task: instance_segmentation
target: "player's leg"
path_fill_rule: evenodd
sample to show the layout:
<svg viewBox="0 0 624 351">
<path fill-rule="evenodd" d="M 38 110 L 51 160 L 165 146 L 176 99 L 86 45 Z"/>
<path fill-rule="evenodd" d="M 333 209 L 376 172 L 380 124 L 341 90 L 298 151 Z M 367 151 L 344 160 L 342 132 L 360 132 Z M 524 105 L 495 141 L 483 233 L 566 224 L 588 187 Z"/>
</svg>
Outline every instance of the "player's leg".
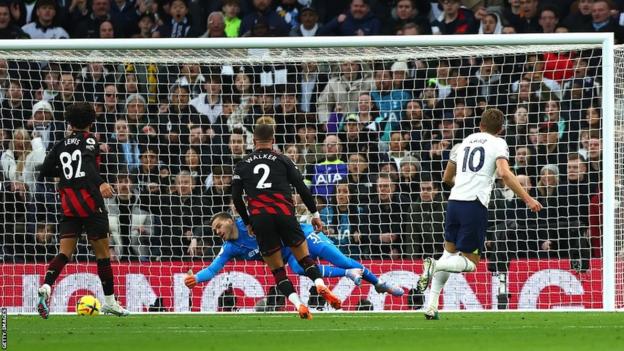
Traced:
<svg viewBox="0 0 624 351">
<path fill-rule="evenodd" d="M 125 316 L 129 315 L 129 311 L 120 306 L 115 297 L 114 290 L 114 277 L 110 261 L 109 244 L 109 238 L 101 238 L 94 240 L 90 240 L 91 246 L 95 252 L 97 265 L 98 275 L 100 279 L 104 294 L 105 301 L 102 307 L 102 313 L 111 314 L 118 316 Z"/>
<path fill-rule="evenodd" d="M 298 245 L 289 247 L 298 262 L 304 270 L 304 274 L 312 280 L 317 288 L 317 292 L 335 309 L 341 309 L 341 300 L 335 295 L 331 291 L 325 284 L 319 269 L 314 260 L 310 256 L 306 240 L 304 239 L 298 243 Z M 301 229 L 297 223 L 297 228 Z"/>
<path fill-rule="evenodd" d="M 256 237 L 259 249 L 264 261 L 270 268 L 275 280 L 275 283 L 279 290 L 296 308 L 299 314 L 302 319 L 313 319 L 308 307 L 302 303 L 291 281 L 287 276 L 281 252 L 282 242 L 277 234 L 275 220 L 274 216 L 264 215 L 251 217 L 251 224 Z"/>
<path fill-rule="evenodd" d="M 47 319 L 49 315 L 49 302 L 51 294 L 51 288 L 62 271 L 71 258 L 75 249 L 78 239 L 75 234 L 67 234 L 66 232 L 65 237 L 61 237 L 59 252 L 50 263 L 46 272 L 43 285 L 38 290 L 38 300 L 37 309 L 39 314 L 42 318 Z"/>
<path fill-rule="evenodd" d="M 331 263 L 336 266 L 347 269 L 346 270 L 347 275 L 351 270 L 354 274 L 359 272 L 352 270 L 359 270 L 364 279 L 374 285 L 377 292 L 382 293 L 389 293 L 395 296 L 402 296 L 404 293 L 403 289 L 397 286 L 394 286 L 386 282 L 381 281 L 369 270 L 359 262 L 343 254 L 336 246 L 328 244 L 322 244 L 317 256 Z"/>
<path fill-rule="evenodd" d="M 102 313 L 111 314 L 118 316 L 125 316 L 129 315 L 129 311 L 120 306 L 115 297 L 114 282 L 114 276 L 112 270 L 110 259 L 110 251 L 108 220 L 107 216 L 95 216 L 89 220 L 87 227 L 87 231 L 90 244 L 95 253 L 97 265 L 98 275 L 100 279 L 105 296 L 105 300 L 102 309 Z"/>
</svg>

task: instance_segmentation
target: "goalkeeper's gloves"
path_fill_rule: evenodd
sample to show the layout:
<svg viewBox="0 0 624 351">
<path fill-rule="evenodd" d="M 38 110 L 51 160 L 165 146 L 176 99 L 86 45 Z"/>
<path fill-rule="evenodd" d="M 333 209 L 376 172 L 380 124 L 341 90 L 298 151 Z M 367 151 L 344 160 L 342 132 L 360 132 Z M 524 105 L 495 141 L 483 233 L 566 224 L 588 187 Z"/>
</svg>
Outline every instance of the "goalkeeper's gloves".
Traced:
<svg viewBox="0 0 624 351">
<path fill-rule="evenodd" d="M 197 284 L 197 281 L 194 275 L 192 274 L 187 274 L 187 275 L 184 280 L 185 285 L 190 289 L 194 288 Z"/>
</svg>

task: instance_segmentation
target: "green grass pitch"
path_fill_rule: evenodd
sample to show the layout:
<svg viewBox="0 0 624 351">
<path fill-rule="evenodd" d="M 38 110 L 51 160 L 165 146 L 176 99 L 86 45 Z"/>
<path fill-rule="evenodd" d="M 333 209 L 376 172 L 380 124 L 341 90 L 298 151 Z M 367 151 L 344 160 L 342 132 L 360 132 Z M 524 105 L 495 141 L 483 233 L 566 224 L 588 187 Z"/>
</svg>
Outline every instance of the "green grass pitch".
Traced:
<svg viewBox="0 0 624 351">
<path fill-rule="evenodd" d="M 294 314 L 143 315 L 121 318 L 109 316 L 85 317 L 52 315 L 47 321 L 35 316 L 8 316 L 8 350 L 42 350 L 46 351 L 67 350 L 106 351 L 129 350 L 137 351 L 148 350 L 217 350 L 221 351 L 242 350 L 313 350 L 317 351 L 384 350 L 396 351 L 401 350 L 494 350 L 511 351 L 554 350 L 593 351 L 624 350 L 624 313 L 563 312 L 541 313 L 441 313 L 440 321 L 426 321 L 421 313 L 380 313 L 368 314 L 346 313 L 317 313 L 311 321 L 301 320 Z"/>
</svg>

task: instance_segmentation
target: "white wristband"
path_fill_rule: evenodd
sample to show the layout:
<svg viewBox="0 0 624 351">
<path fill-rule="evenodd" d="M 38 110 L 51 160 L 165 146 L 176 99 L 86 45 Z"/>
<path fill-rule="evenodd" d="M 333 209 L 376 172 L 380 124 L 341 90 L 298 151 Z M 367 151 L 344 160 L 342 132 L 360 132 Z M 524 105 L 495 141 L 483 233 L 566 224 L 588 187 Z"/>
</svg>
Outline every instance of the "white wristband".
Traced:
<svg viewBox="0 0 624 351">
<path fill-rule="evenodd" d="M 313 213 L 312 218 L 320 219 L 320 214 L 317 210 L 317 212 Z"/>
</svg>

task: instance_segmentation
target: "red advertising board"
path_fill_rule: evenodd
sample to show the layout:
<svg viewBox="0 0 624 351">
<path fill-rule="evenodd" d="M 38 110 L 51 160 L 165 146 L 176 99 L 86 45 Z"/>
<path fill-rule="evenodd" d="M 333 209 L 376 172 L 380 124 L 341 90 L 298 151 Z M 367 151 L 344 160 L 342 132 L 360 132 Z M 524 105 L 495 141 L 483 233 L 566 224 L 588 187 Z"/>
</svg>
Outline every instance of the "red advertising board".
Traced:
<svg viewBox="0 0 624 351">
<path fill-rule="evenodd" d="M 230 286 L 235 290 L 237 308 L 250 312 L 256 303 L 265 296 L 273 280 L 263 263 L 250 261 L 227 264 L 223 271 L 212 280 L 189 291 L 183 284 L 184 274 L 190 267 L 196 272 L 204 266 L 198 262 L 120 263 L 113 265 L 116 281 L 116 290 L 121 302 L 132 311 L 145 311 L 158 297 L 167 311 L 218 311 L 218 297 Z M 600 260 L 594 258 L 591 262 L 591 270 L 581 273 L 571 270 L 568 260 L 519 260 L 511 262 L 508 276 L 508 290 L 511 295 L 509 309 L 602 308 L 602 268 Z M 485 263 L 480 263 L 477 273 L 453 274 L 444 289 L 441 308 L 452 310 L 461 309 L 480 310 L 495 309 L 498 289 L 498 279 L 487 271 Z M 12 312 L 35 312 L 36 289 L 41 283 L 47 267 L 42 264 L 1 264 L 0 269 L 0 305 Z M 96 264 L 68 264 L 55 285 L 51 303 L 53 312 L 73 311 L 76 299 L 85 294 L 93 294 L 102 299 L 103 295 L 99 282 Z M 348 278 L 330 278 L 329 282 L 333 290 L 343 299 L 345 310 L 353 310 L 361 298 L 372 302 L 375 310 L 407 310 L 413 307 L 408 305 L 407 294 L 402 297 L 395 297 L 379 294 L 366 281 L 358 288 Z M 422 266 L 421 261 L 404 260 L 394 261 L 363 261 L 364 265 L 383 280 L 403 286 L 406 291 L 414 287 Z M 307 302 L 308 290 L 312 284 L 308 278 L 291 276 L 303 298 Z"/>
</svg>

